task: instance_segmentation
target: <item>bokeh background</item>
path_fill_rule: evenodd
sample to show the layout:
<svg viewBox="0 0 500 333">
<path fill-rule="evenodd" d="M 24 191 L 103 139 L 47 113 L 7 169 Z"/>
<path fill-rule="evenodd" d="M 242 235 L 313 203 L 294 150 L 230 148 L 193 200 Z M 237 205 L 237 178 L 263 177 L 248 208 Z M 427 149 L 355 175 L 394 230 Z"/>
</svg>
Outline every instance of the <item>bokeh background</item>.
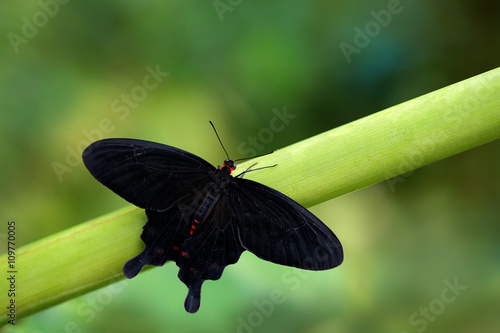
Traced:
<svg viewBox="0 0 500 333">
<path fill-rule="evenodd" d="M 5 245 L 6 221 L 17 221 L 18 245 L 23 245 L 125 206 L 125 202 L 94 180 L 77 157 L 88 143 L 101 137 L 132 137 L 167 143 L 190 151 L 217 165 L 225 157 L 207 121 L 214 121 L 232 158 L 245 157 L 244 144 L 269 125 L 276 109 L 296 116 L 270 140 L 258 143 L 258 153 L 276 149 L 500 66 L 500 5 L 493 1 L 311 1 L 82 1 L 42 0 L 0 3 L 0 220 L 0 243 Z M 321 272 L 307 272 L 271 264 L 245 253 L 237 264 L 227 268 L 219 282 L 205 282 L 200 312 L 194 315 L 185 313 L 183 304 L 187 289 L 176 277 L 178 269 L 173 263 L 142 273 L 136 278 L 87 294 L 19 321 L 17 325 L 4 327 L 2 332 L 318 332 L 497 332 L 500 327 L 500 244 L 500 174 L 499 142 L 494 142 L 406 174 L 396 183 L 384 182 L 313 207 L 312 211 L 330 226 L 343 242 L 346 262 L 337 269 Z M 346 57 L 339 45 L 355 45 L 356 27 L 364 31 L 368 23 L 374 30 L 357 52 Z M 154 79 L 143 83 L 149 68 L 164 72 L 153 89 Z M 371 10 L 386 18 L 378 30 Z M 396 8 L 389 18 L 379 11 Z"/>
</svg>

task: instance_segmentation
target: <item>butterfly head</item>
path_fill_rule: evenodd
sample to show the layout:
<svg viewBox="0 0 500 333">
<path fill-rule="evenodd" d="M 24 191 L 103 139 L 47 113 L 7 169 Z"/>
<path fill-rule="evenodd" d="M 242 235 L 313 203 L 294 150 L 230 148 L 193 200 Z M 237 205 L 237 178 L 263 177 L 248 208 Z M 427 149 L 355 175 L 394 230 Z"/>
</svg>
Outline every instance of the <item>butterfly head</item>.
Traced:
<svg viewBox="0 0 500 333">
<path fill-rule="evenodd" d="M 236 164 L 233 160 L 227 159 L 226 159 L 223 164 L 219 169 L 226 172 L 230 175 L 231 175 L 231 172 L 236 169 Z"/>
</svg>

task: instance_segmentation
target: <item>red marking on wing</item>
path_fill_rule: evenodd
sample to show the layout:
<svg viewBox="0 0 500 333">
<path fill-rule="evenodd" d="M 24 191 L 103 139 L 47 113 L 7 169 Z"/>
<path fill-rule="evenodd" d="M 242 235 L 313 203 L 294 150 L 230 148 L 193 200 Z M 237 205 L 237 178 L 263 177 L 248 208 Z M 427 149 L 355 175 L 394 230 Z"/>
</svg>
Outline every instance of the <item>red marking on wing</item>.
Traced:
<svg viewBox="0 0 500 333">
<path fill-rule="evenodd" d="M 195 223 L 200 224 L 200 222 L 198 220 L 194 219 L 194 222 L 191 226 L 190 235 L 193 235 L 193 233 L 196 228 L 194 224 Z M 199 211 L 198 214 L 199 216 Z"/>
</svg>

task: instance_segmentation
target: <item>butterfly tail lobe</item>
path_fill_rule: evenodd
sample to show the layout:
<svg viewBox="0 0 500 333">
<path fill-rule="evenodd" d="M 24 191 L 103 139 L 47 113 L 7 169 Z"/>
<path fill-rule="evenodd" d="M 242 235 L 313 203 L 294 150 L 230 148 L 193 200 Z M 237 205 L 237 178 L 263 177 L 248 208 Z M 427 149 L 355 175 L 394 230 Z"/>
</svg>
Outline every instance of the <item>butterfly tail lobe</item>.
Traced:
<svg viewBox="0 0 500 333">
<path fill-rule="evenodd" d="M 136 276 L 142 269 L 147 263 L 145 262 L 143 253 L 141 253 L 124 264 L 123 269 L 123 274 L 129 279 L 130 279 Z"/>
<path fill-rule="evenodd" d="M 190 313 L 194 313 L 197 312 L 200 306 L 201 298 L 201 287 L 204 280 L 199 280 L 189 286 L 189 290 L 184 304 L 185 306 L 185 310 Z"/>
</svg>

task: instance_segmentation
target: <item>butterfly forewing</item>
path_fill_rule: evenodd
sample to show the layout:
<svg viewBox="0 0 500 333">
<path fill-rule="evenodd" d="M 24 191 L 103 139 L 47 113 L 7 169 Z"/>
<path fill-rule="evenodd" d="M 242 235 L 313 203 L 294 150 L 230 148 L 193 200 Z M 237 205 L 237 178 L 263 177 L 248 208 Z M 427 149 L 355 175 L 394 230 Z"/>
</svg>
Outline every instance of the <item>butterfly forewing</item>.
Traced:
<svg viewBox="0 0 500 333">
<path fill-rule="evenodd" d="M 215 170 L 213 166 L 197 156 L 177 148 L 153 142 L 131 139 L 106 139 L 92 143 L 83 153 L 83 159 L 86 166 L 94 177 L 121 197 L 139 207 L 157 211 L 164 211 L 183 198 L 191 194 L 194 187 L 203 187 L 208 181 L 208 171 Z"/>
<path fill-rule="evenodd" d="M 279 264 L 313 270 L 322 270 L 332 268 L 341 264 L 343 260 L 343 252 L 340 242 L 330 229 L 326 226 L 315 216 L 306 209 L 285 195 L 271 188 L 253 181 L 239 178 L 234 178 L 235 185 L 232 189 L 231 199 L 234 215 L 238 217 L 238 225 L 240 232 L 240 240 L 244 248 L 261 258 Z"/>
</svg>

